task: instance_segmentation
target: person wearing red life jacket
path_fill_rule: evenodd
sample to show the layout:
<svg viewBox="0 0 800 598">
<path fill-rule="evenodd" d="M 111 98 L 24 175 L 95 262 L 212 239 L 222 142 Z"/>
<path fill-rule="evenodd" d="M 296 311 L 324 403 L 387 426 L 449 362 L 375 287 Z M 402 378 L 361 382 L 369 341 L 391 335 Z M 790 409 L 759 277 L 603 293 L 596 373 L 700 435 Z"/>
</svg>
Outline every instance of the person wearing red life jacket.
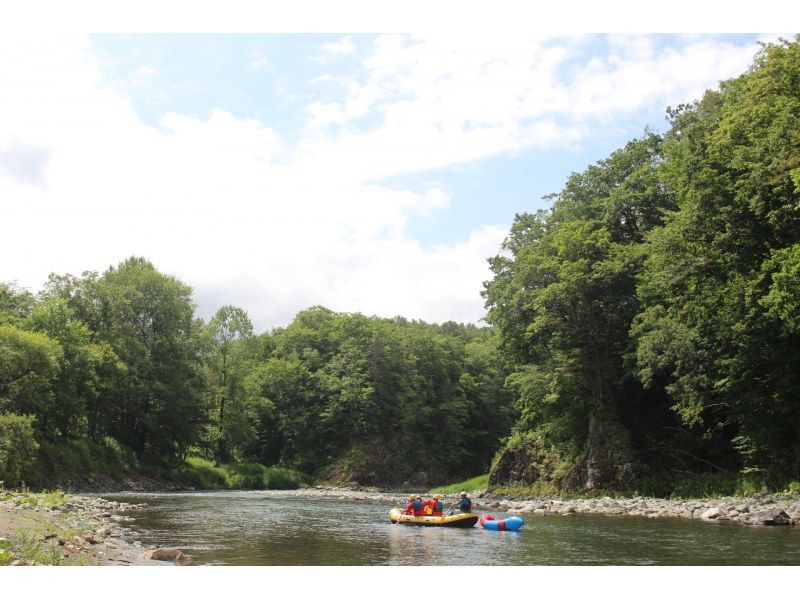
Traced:
<svg viewBox="0 0 800 598">
<path fill-rule="evenodd" d="M 435 501 L 432 499 L 424 499 L 423 502 L 423 506 L 424 514 L 427 516 L 432 515 Z"/>
<path fill-rule="evenodd" d="M 444 503 L 439 495 L 434 495 L 431 502 L 432 504 L 432 515 L 439 517 L 443 516 Z"/>
<path fill-rule="evenodd" d="M 413 515 L 414 511 L 414 508 L 413 504 L 416 497 L 416 495 L 411 495 L 408 500 L 404 510 L 403 513 L 405 515 Z"/>
</svg>

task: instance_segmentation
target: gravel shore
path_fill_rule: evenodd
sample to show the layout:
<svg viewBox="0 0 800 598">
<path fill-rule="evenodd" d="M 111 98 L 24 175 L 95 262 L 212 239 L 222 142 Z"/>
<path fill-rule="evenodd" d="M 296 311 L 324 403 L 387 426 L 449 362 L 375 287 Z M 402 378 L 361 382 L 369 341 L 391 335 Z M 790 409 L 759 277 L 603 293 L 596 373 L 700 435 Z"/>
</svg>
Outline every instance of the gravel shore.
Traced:
<svg viewBox="0 0 800 598">
<path fill-rule="evenodd" d="M 484 511 L 494 510 L 517 514 L 529 514 L 535 516 L 567 516 L 579 513 L 614 516 L 633 516 L 651 518 L 685 518 L 717 523 L 732 522 L 748 525 L 792 525 L 800 521 L 800 497 L 763 494 L 751 497 L 727 497 L 712 499 L 616 498 L 607 497 L 599 498 L 559 499 L 547 498 L 523 500 L 477 492 L 470 494 L 475 510 Z M 378 502 L 397 506 L 404 505 L 408 497 L 408 493 L 316 487 L 318 488 L 285 491 L 297 496 L 326 497 L 348 500 Z M 458 494 L 443 495 L 446 504 L 457 502 Z"/>
<path fill-rule="evenodd" d="M 133 519 L 124 513 L 148 508 L 146 503 L 135 504 L 106 500 L 101 498 L 58 493 L 0 492 L 0 564 L 15 565 L 145 565 L 174 563 L 187 565 L 192 559 L 174 549 L 160 549 L 155 546 L 144 547 L 136 538 L 137 532 L 125 525 Z"/>
</svg>

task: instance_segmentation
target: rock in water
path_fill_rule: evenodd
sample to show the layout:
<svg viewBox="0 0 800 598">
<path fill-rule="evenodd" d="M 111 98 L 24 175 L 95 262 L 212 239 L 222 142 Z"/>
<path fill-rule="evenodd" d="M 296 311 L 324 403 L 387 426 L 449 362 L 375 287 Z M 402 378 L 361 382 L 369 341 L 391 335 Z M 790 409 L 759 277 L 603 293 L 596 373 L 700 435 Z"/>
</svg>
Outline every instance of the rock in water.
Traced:
<svg viewBox="0 0 800 598">
<path fill-rule="evenodd" d="M 144 551 L 138 558 L 142 560 L 152 560 L 173 561 L 180 565 L 190 565 L 193 559 L 178 549 L 164 548 L 156 548 Z"/>
<path fill-rule="evenodd" d="M 792 518 L 784 511 L 780 509 L 769 509 L 752 514 L 751 519 L 754 524 L 759 525 L 789 525 L 793 524 Z"/>
<path fill-rule="evenodd" d="M 720 508 L 712 508 L 705 511 L 701 514 L 701 519 L 706 520 L 713 520 L 718 518 L 721 516 L 721 512 Z"/>
</svg>

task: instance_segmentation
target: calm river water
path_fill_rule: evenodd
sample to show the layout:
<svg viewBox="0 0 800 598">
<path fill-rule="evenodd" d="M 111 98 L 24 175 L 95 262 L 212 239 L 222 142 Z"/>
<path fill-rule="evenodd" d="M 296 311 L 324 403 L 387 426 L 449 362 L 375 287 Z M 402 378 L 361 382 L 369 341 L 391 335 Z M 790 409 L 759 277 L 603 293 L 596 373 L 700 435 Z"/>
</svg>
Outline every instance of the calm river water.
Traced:
<svg viewBox="0 0 800 598">
<path fill-rule="evenodd" d="M 492 532 L 481 529 L 431 529 L 390 524 L 388 517 L 389 505 L 331 499 L 284 496 L 280 492 L 233 491 L 166 494 L 117 494 L 107 498 L 149 503 L 149 510 L 134 513 L 134 527 L 143 532 L 139 539 L 144 543 L 180 548 L 194 557 L 196 564 L 261 565 L 677 565 L 800 565 L 800 529 L 790 527 L 757 528 L 725 523 L 717 524 L 688 520 L 653 520 L 631 517 L 610 517 L 587 515 L 559 516 L 527 516 L 521 532 Z"/>
</svg>

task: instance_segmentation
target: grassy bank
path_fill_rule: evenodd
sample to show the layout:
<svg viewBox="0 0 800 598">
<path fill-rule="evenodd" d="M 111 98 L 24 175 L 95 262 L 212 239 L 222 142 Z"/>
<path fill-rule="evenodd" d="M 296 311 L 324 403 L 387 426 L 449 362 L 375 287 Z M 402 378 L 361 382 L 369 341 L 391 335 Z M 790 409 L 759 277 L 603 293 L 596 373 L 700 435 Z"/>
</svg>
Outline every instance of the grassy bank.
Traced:
<svg viewBox="0 0 800 598">
<path fill-rule="evenodd" d="M 312 477 L 295 470 L 276 466 L 269 467 L 256 463 L 233 462 L 217 466 L 212 462 L 197 456 L 189 457 L 181 466 L 174 468 L 150 464 L 140 464 L 131 451 L 111 438 L 106 438 L 98 442 L 86 439 L 64 440 L 57 443 L 41 442 L 33 459 L 15 483 L 13 477 L 3 477 L 4 472 L 0 468 L 0 480 L 7 479 L 6 487 L 31 488 L 39 490 L 69 488 L 87 489 L 112 488 L 131 482 L 143 482 L 146 489 L 179 489 L 183 487 L 199 489 L 294 489 L 312 485 Z"/>
<path fill-rule="evenodd" d="M 267 467 L 257 463 L 232 463 L 216 466 L 213 462 L 197 457 L 189 457 L 184 466 L 179 469 L 172 475 L 172 479 L 179 484 L 199 489 L 268 489 L 272 490 L 295 489 L 312 485 L 313 481 L 311 477 L 298 471 L 277 466 Z"/>
<path fill-rule="evenodd" d="M 545 497 L 550 498 L 598 498 L 609 496 L 616 498 L 652 497 L 680 499 L 735 497 L 750 497 L 764 494 L 787 495 L 800 495 L 800 482 L 796 481 L 778 485 L 772 485 L 757 477 L 719 473 L 708 474 L 683 475 L 667 478 L 643 479 L 631 489 L 617 490 L 600 489 L 593 491 L 565 491 L 552 484 L 543 482 L 532 485 L 509 485 L 492 487 L 490 491 L 494 495 L 520 499 Z"/>
<path fill-rule="evenodd" d="M 473 492 L 486 489 L 488 485 L 488 474 L 484 475 L 478 476 L 469 479 L 445 486 L 436 487 L 430 490 L 430 493 L 445 494 L 450 494 L 457 493 L 461 491 Z"/>
<path fill-rule="evenodd" d="M 67 496 L 61 491 L 36 493 L 0 491 L 0 565 L 9 565 L 13 563 L 53 565 L 69 564 L 74 565 L 95 565 L 100 561 L 96 553 L 87 551 L 67 550 L 65 538 L 73 538 L 88 531 L 90 526 L 82 523 L 78 524 L 60 516 L 45 516 L 48 511 L 67 505 Z M 63 539 L 59 545 L 58 538 Z"/>
<path fill-rule="evenodd" d="M 538 482 L 532 485 L 503 485 L 490 487 L 490 494 L 497 496 L 503 496 L 513 499 L 540 498 L 561 498 L 565 499 L 598 498 L 609 496 L 616 498 L 653 497 L 682 499 L 733 497 L 750 497 L 764 494 L 787 495 L 800 495 L 800 481 L 787 482 L 780 484 L 770 484 L 760 476 L 727 473 L 703 474 L 686 474 L 683 473 L 642 478 L 633 488 L 621 490 L 598 489 L 594 491 L 568 491 L 548 482 Z M 444 486 L 429 489 L 429 493 L 452 494 L 464 490 L 471 493 L 489 488 L 488 474 Z"/>
</svg>

